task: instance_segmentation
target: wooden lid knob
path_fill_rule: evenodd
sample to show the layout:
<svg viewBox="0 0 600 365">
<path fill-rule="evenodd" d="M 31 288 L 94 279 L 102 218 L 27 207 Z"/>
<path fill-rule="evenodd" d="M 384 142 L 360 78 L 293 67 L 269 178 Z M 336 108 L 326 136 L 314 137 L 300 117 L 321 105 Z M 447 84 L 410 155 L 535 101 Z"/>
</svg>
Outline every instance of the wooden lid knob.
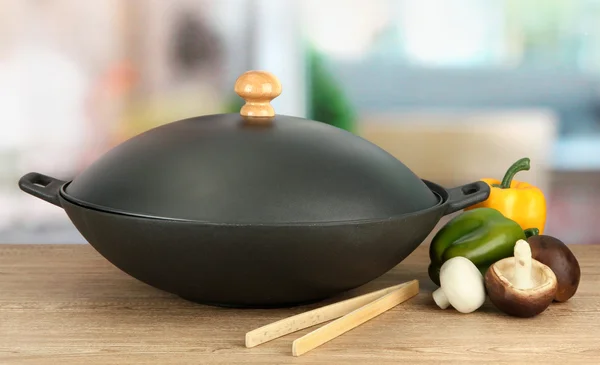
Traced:
<svg viewBox="0 0 600 365">
<path fill-rule="evenodd" d="M 271 118 L 275 116 L 275 111 L 269 102 L 281 94 L 282 88 L 281 84 L 277 78 L 271 73 L 264 71 L 248 71 L 241 75 L 236 81 L 234 91 L 247 102 L 241 109 L 240 114 L 245 117 L 260 118 Z"/>
</svg>

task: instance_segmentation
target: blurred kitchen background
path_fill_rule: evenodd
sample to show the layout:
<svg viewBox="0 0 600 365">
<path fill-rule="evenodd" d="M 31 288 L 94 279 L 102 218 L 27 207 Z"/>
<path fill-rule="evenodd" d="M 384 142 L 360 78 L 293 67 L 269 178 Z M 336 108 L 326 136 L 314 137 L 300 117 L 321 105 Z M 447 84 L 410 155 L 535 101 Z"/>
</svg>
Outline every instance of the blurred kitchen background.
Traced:
<svg viewBox="0 0 600 365">
<path fill-rule="evenodd" d="M 61 209 L 19 191 L 17 181 L 25 172 L 36 171 L 68 180 L 113 146 L 152 127 L 189 116 L 238 111 L 242 101 L 232 92 L 235 79 L 247 69 L 265 69 L 277 74 L 283 85 L 283 94 L 273 102 L 276 112 L 315 119 L 345 128 L 383 147 L 423 177 L 449 187 L 486 177 L 502 178 L 507 166 L 525 155 L 532 159 L 532 170 L 516 176 L 543 188 L 548 201 L 547 232 L 569 243 L 600 242 L 600 128 L 600 0 L 135 0 L 0 0 L 0 243 L 85 243 Z"/>
</svg>

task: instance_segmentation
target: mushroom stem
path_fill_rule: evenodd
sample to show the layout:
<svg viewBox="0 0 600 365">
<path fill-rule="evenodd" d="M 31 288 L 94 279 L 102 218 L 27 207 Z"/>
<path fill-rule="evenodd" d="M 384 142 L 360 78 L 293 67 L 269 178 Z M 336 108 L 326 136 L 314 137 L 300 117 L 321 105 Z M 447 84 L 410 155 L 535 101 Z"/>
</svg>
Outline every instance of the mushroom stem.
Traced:
<svg viewBox="0 0 600 365">
<path fill-rule="evenodd" d="M 435 302 L 441 309 L 445 309 L 449 307 L 450 303 L 449 300 L 446 295 L 442 288 L 438 288 L 438 289 L 434 291 L 432 295 Z"/>
<path fill-rule="evenodd" d="M 533 287 L 531 275 L 532 273 L 532 253 L 529 244 L 524 240 L 518 240 L 515 245 L 514 252 L 515 267 L 513 284 L 516 289 L 529 289 Z"/>
</svg>

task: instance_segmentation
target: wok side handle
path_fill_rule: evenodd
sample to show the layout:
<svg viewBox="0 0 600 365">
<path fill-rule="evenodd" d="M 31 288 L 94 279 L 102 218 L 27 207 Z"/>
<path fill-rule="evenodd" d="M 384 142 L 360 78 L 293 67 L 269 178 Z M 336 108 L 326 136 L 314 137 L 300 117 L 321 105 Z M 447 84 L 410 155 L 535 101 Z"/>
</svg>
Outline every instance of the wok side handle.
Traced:
<svg viewBox="0 0 600 365">
<path fill-rule="evenodd" d="M 59 196 L 60 189 L 65 182 L 36 172 L 32 172 L 21 177 L 18 184 L 20 189 L 25 192 L 36 197 L 46 201 L 59 207 L 61 207 Z"/>
<path fill-rule="evenodd" d="M 475 182 L 453 188 L 448 190 L 449 197 L 446 214 L 450 214 L 484 201 L 490 196 L 490 186 L 482 181 Z"/>
</svg>

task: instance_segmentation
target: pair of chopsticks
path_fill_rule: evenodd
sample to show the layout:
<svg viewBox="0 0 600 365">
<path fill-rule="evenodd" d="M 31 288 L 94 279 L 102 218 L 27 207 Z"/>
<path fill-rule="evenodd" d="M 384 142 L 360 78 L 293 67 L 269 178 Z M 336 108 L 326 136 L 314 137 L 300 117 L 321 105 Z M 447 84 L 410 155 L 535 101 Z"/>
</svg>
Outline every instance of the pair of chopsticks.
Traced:
<svg viewBox="0 0 600 365">
<path fill-rule="evenodd" d="M 335 319 L 335 320 L 295 340 L 292 345 L 292 356 L 299 356 L 319 346 L 366 322 L 418 294 L 419 290 L 419 283 L 417 279 L 408 282 L 386 288 L 319 308 L 284 319 L 272 323 L 248 332 L 245 341 L 246 347 L 250 348 L 294 332 Z"/>
</svg>

